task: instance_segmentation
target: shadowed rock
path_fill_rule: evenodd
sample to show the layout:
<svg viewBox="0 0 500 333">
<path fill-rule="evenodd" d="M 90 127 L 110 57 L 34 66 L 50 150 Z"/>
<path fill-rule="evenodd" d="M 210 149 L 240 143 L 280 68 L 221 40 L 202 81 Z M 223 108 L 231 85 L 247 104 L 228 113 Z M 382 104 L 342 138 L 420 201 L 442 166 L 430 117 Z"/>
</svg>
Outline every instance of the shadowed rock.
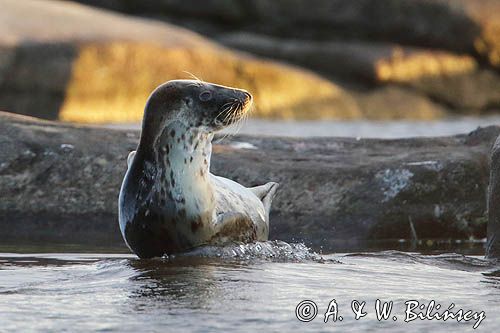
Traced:
<svg viewBox="0 0 500 333">
<path fill-rule="evenodd" d="M 251 187 L 270 180 L 279 182 L 281 186 L 273 203 L 270 221 L 272 239 L 303 241 L 317 249 L 322 248 L 326 251 L 364 249 L 373 241 L 407 239 L 455 239 L 484 238 L 486 234 L 486 192 L 489 170 L 488 156 L 491 145 L 500 132 L 499 127 L 487 127 L 468 134 L 450 137 L 389 140 L 342 138 L 259 138 L 248 136 L 237 136 L 215 145 L 212 166 L 213 172 Z M 117 200 L 120 184 L 126 169 L 127 153 L 136 147 L 139 135 L 137 131 L 115 130 L 67 125 L 0 113 L 0 209 L 1 241 L 36 241 L 110 245 L 123 244 L 117 223 Z"/>
<path fill-rule="evenodd" d="M 331 41 L 307 41 L 296 39 L 286 39 L 248 33 L 231 33 L 218 37 L 218 40 L 227 45 L 265 56 L 280 59 L 285 59 L 331 76 L 339 76 L 353 79 L 364 80 L 375 83 L 394 82 L 408 82 L 430 77 L 465 74 L 472 72 L 478 67 L 474 58 L 465 54 L 459 55 L 446 51 L 412 47 L 403 47 L 396 44 L 377 42 L 335 40 Z"/>
<path fill-rule="evenodd" d="M 231 51 L 195 33 L 161 22 L 135 18 L 100 10 L 69 2 L 55 1 L 25 1 L 1 0 L 0 6 L 0 109 L 18 113 L 52 119 L 91 123 L 110 122 L 136 122 L 142 118 L 143 107 L 151 91 L 162 82 L 177 78 L 190 78 L 189 72 L 210 82 L 239 87 L 252 91 L 259 108 L 255 110 L 258 115 L 267 117 L 306 118 L 328 117 L 339 118 L 360 118 L 358 107 L 352 96 L 337 85 L 307 71 Z"/>
<path fill-rule="evenodd" d="M 307 41 L 295 39 L 282 39 L 247 33 L 234 33 L 221 36 L 217 39 L 224 44 L 256 54 L 276 59 L 285 60 L 314 70 L 326 76 L 339 78 L 343 80 L 363 83 L 372 87 L 371 91 L 358 94 L 361 99 L 377 91 L 382 91 L 378 86 L 397 85 L 408 88 L 407 93 L 416 96 L 420 94 L 422 100 L 427 96 L 445 106 L 450 106 L 449 111 L 453 112 L 474 113 L 470 110 L 485 111 L 500 107 L 500 75 L 492 69 L 481 68 L 473 56 L 465 54 L 457 54 L 437 49 L 411 47 L 381 42 L 349 41 Z M 408 118 L 426 118 L 438 117 L 440 113 L 439 105 L 434 106 L 434 114 L 432 115 L 407 100 L 398 105 L 407 107 L 403 115 Z M 384 119 L 383 113 L 374 113 L 370 106 L 361 103 L 360 108 L 365 116 L 374 114 Z M 384 109 L 393 111 L 394 102 L 387 98 Z M 432 105 L 428 98 L 427 104 Z"/>
<path fill-rule="evenodd" d="M 129 13 L 165 19 L 213 36 L 224 31 L 249 31 L 284 37 L 292 37 L 307 40 L 356 39 L 378 41 L 391 41 L 396 43 L 478 54 L 498 68 L 500 64 L 500 3 L 496 0 L 426 0 L 422 1 L 406 0 L 300 0 L 291 2 L 287 0 L 261 1 L 231 0 L 206 1 L 201 7 L 195 0 L 178 0 L 134 3 L 124 0 L 105 2 L 93 0 L 80 1 Z"/>
<path fill-rule="evenodd" d="M 311 69 L 328 78 L 356 97 L 361 116 L 373 119 L 434 119 L 449 114 L 477 114 L 497 111 L 500 107 L 500 13 L 500 2 L 495 0 L 427 0 L 423 1 L 403 0 L 329 0 L 267 1 L 225 0 L 207 1 L 201 6 L 194 0 L 131 3 L 121 0 L 110 2 L 81 0 L 87 3 L 133 14 L 161 19 L 184 26 L 216 39 L 223 44 L 255 54 L 296 64 Z M 376 106 L 371 104 L 372 99 L 376 99 Z"/>
</svg>

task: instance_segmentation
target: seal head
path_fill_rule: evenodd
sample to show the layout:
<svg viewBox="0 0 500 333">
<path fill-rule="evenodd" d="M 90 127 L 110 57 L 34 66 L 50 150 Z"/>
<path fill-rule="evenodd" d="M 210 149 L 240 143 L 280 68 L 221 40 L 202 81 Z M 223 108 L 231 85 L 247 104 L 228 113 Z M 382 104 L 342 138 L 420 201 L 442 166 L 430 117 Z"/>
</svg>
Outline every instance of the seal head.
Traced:
<svg viewBox="0 0 500 333">
<path fill-rule="evenodd" d="M 217 131 L 240 120 L 247 111 L 252 101 L 252 95 L 244 90 L 226 87 L 218 85 L 205 83 L 200 81 L 184 80 L 172 80 L 158 87 L 149 98 L 146 107 L 143 122 L 143 129 L 142 136 L 146 139 L 155 139 L 163 130 L 165 126 L 173 122 L 177 122 L 191 128 L 197 128 L 201 131 L 210 132 Z"/>
</svg>

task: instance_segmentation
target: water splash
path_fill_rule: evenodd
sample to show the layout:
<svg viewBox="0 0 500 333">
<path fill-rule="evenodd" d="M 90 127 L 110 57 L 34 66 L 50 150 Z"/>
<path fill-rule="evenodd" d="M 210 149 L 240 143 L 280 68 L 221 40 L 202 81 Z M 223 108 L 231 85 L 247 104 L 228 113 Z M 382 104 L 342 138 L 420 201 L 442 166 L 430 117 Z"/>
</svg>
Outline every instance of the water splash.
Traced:
<svg viewBox="0 0 500 333">
<path fill-rule="evenodd" d="M 302 243 L 288 243 L 283 241 L 275 240 L 273 241 L 258 242 L 247 244 L 234 244 L 223 246 L 203 246 L 195 249 L 187 253 L 165 257 L 166 259 L 173 260 L 179 257 L 198 257 L 244 260 L 267 260 L 275 262 L 300 262 L 337 263 L 341 263 L 333 259 L 326 259 Z"/>
</svg>

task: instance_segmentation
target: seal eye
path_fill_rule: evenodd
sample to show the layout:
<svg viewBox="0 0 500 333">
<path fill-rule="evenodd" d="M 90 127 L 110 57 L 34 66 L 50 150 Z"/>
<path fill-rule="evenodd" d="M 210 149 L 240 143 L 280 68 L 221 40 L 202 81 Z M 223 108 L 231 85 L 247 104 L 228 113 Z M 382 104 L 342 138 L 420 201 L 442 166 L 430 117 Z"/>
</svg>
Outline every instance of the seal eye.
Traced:
<svg viewBox="0 0 500 333">
<path fill-rule="evenodd" d="M 199 96 L 200 100 L 203 101 L 207 101 L 211 99 L 212 97 L 212 95 L 210 91 L 206 91 L 202 92 Z"/>
</svg>

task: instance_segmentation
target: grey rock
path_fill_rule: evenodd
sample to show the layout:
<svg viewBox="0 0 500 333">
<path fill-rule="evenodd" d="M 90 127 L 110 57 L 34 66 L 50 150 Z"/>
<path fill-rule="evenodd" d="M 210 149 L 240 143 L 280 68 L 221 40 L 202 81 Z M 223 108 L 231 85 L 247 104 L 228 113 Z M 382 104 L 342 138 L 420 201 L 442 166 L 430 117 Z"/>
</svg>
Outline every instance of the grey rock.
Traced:
<svg viewBox="0 0 500 333">
<path fill-rule="evenodd" d="M 488 191 L 488 227 L 487 229 L 488 241 L 486 249 L 486 257 L 493 258 L 500 258 L 500 138 L 498 136 L 491 151 L 490 172 L 490 177 Z"/>
<path fill-rule="evenodd" d="M 489 150 L 500 131 L 499 127 L 486 127 L 468 134 L 449 137 L 388 140 L 344 138 L 293 138 L 236 136 L 214 146 L 212 172 L 250 186 L 273 180 L 281 184 L 271 212 L 271 238 L 289 241 L 300 241 L 324 251 L 366 249 L 370 244 L 387 240 L 412 239 L 411 223 L 419 239 L 480 239 L 486 237 L 486 197 L 489 169 Z M 114 130 L 95 127 L 75 126 L 0 113 L 0 208 L 1 242 L 32 241 L 96 244 L 103 246 L 123 245 L 117 223 L 117 200 L 120 184 L 126 169 L 126 155 L 136 147 L 139 135 L 138 131 Z"/>
</svg>

